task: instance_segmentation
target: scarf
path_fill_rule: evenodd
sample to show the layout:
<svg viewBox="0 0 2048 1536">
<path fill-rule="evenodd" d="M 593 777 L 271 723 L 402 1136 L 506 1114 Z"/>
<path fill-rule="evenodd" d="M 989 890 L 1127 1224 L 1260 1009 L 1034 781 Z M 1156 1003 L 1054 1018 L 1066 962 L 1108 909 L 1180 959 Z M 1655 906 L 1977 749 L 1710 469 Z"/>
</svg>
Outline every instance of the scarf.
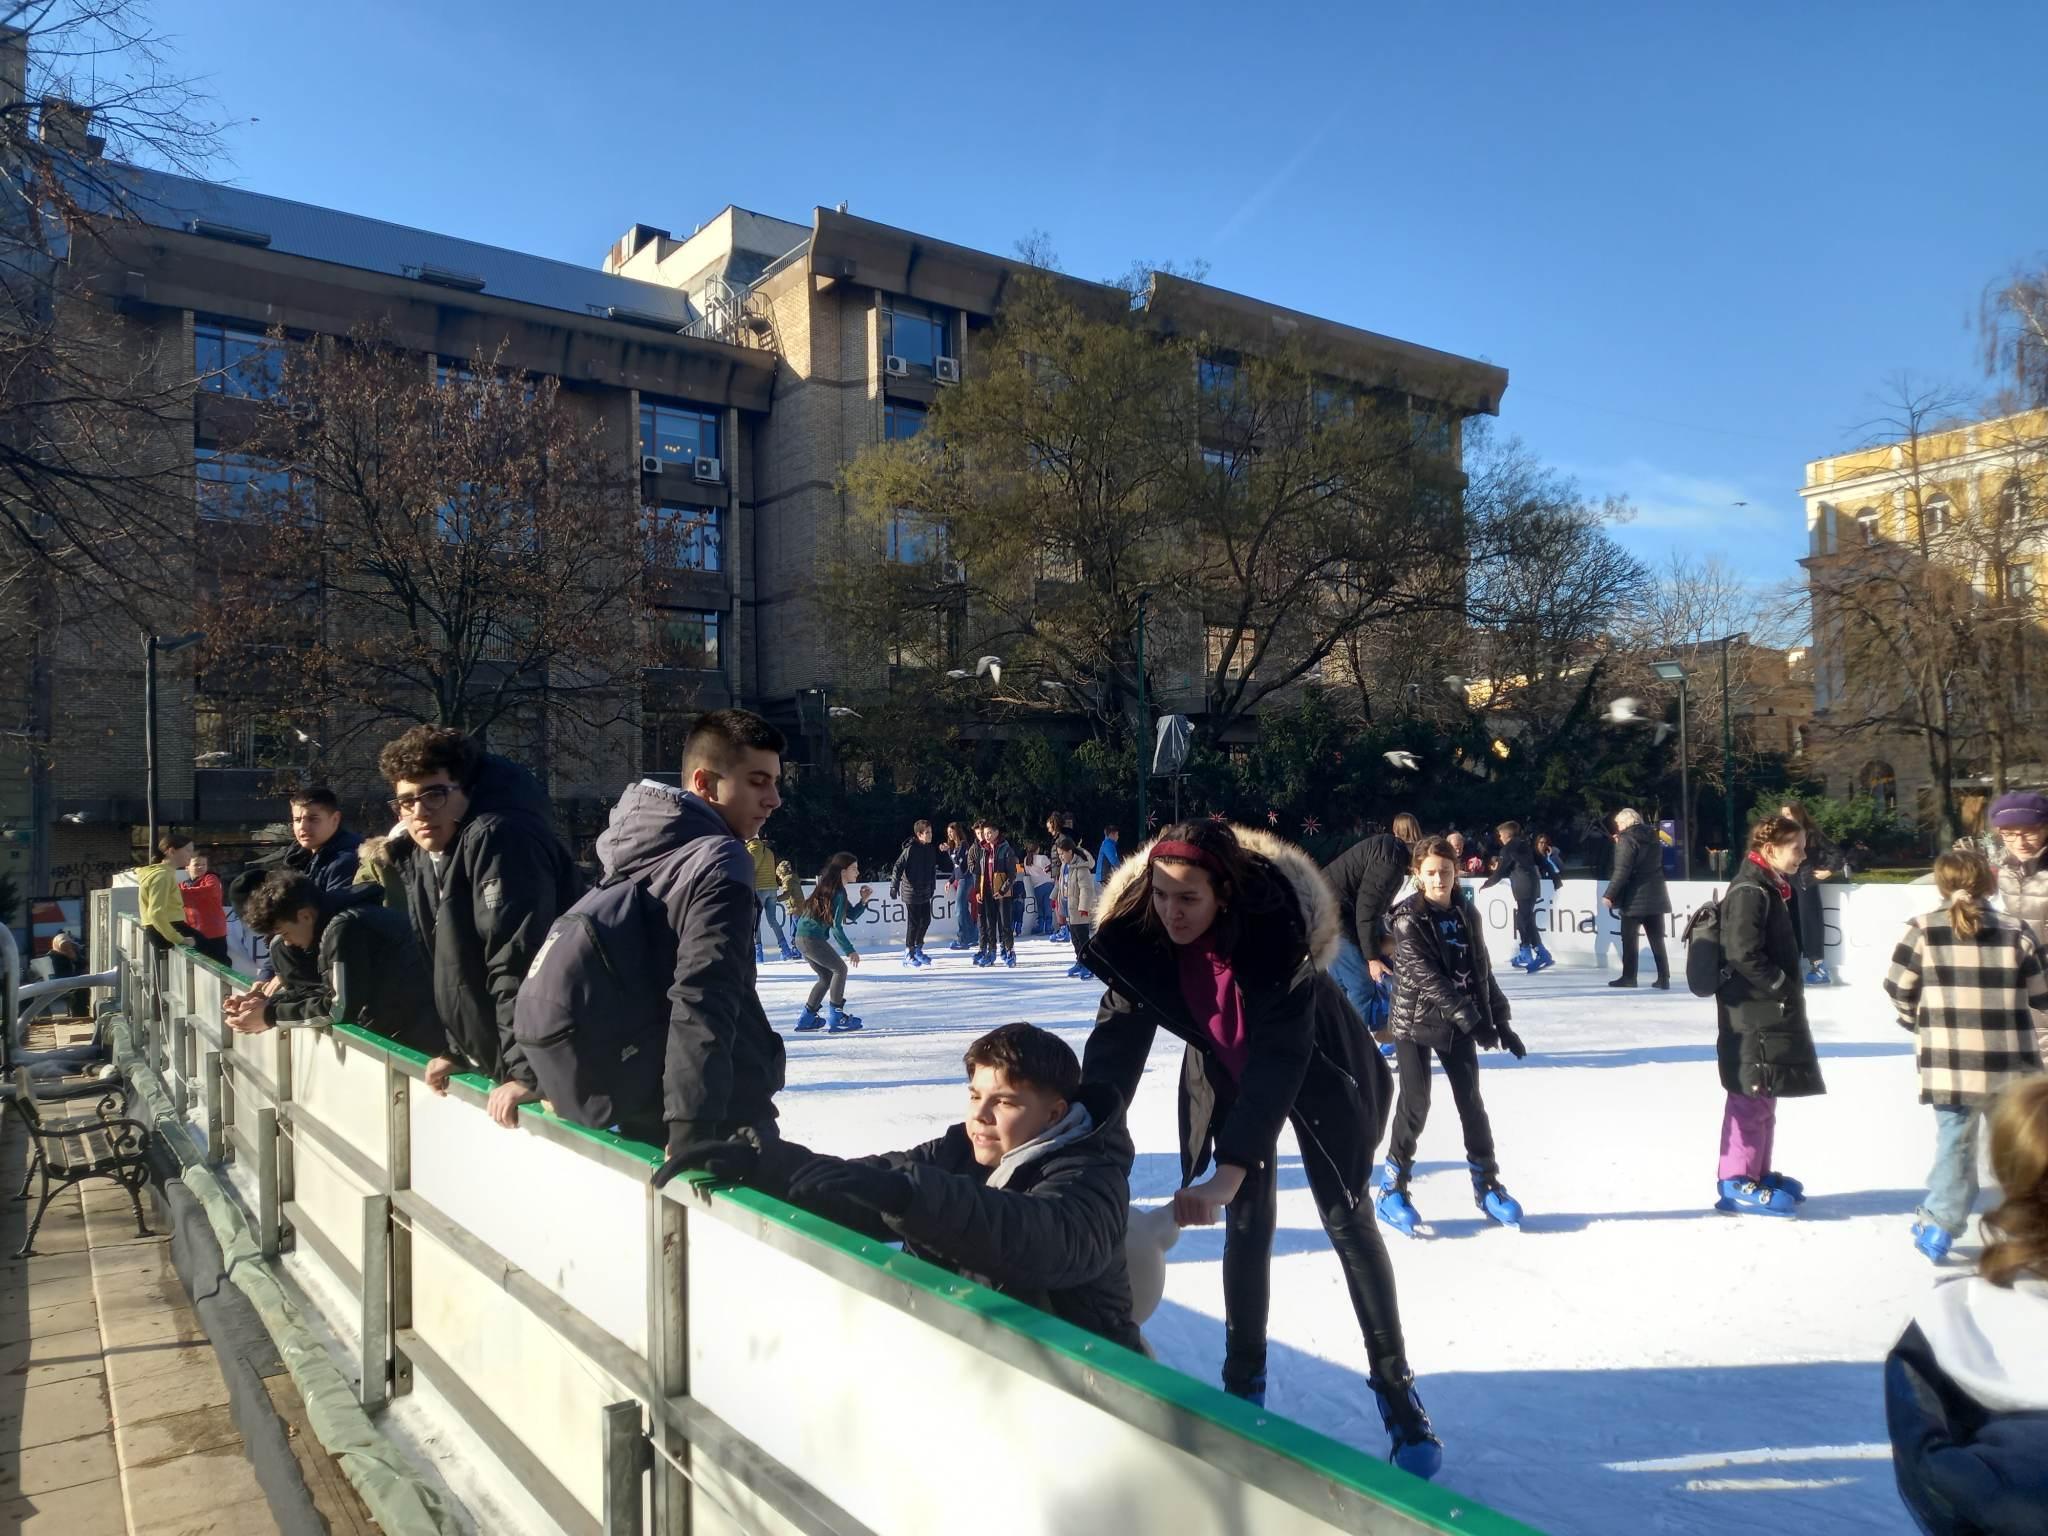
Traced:
<svg viewBox="0 0 2048 1536">
<path fill-rule="evenodd" d="M 1789 902 L 1792 894 L 1790 883 L 1768 864 L 1759 851 L 1751 851 L 1747 856 L 1748 862 L 1759 868 L 1767 877 L 1781 898 Z"/>
<path fill-rule="evenodd" d="M 1065 1116 L 1031 1140 L 1016 1147 L 1004 1155 L 987 1179 L 985 1188 L 1003 1189 L 1021 1168 L 1091 1133 L 1094 1127 L 1091 1115 L 1081 1103 L 1073 1102 Z"/>
<path fill-rule="evenodd" d="M 1206 1033 L 1233 1082 L 1240 1080 L 1250 1054 L 1241 997 L 1229 959 L 1215 951 L 1212 932 L 1198 941 L 1177 948 L 1176 954 L 1182 997 L 1198 1027 Z"/>
</svg>

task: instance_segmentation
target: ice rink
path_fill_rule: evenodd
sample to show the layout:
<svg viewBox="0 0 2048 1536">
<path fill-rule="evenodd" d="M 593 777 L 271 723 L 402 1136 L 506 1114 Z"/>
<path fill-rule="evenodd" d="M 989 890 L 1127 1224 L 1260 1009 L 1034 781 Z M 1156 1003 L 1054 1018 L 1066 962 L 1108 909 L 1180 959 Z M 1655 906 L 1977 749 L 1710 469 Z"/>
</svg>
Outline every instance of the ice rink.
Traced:
<svg viewBox="0 0 2048 1536">
<path fill-rule="evenodd" d="M 1611 992 L 1600 971 L 1564 968 L 1503 978 L 1529 1058 L 1487 1053 L 1484 1083 L 1505 1182 L 1529 1213 L 1522 1232 L 1495 1228 L 1473 1207 L 1454 1107 L 1439 1080 L 1413 1194 L 1430 1236 L 1409 1240 L 1383 1228 L 1396 1264 L 1411 1363 L 1447 1453 L 1440 1482 L 1554 1533 L 1797 1530 L 1804 1536 L 1912 1531 L 1894 1490 L 1882 1408 L 1881 1359 L 1938 1272 L 1913 1250 L 1907 1230 L 1932 1156 L 1932 1114 L 1917 1102 L 1911 1041 L 1874 987 L 1818 989 L 1809 996 L 1829 1094 L 1781 1105 L 1776 1164 L 1805 1182 L 1810 1198 L 1796 1221 L 1712 1212 L 1721 1095 L 1714 1063 L 1714 1005 L 1684 992 Z M 764 965 L 761 994 L 790 1048 L 789 1087 L 780 1100 L 786 1134 L 824 1150 L 853 1155 L 913 1145 L 963 1112 L 962 1050 L 982 1030 L 1019 1018 L 1058 1029 L 1080 1050 L 1101 989 L 1064 976 L 1071 949 L 1027 936 L 1015 970 L 978 971 L 934 934 L 930 970 L 907 969 L 898 950 L 871 953 L 853 974 L 847 1004 L 867 1025 L 850 1036 L 789 1035 L 811 973 L 798 962 Z M 1289 1135 L 1281 1141 L 1283 1194 L 1273 1271 L 1269 1408 L 1380 1455 L 1385 1447 L 1341 1273 L 1316 1218 Z M 1145 1329 L 1161 1358 L 1214 1383 L 1222 1356 L 1221 1228 L 1187 1230 L 1171 1255 L 1165 1303 Z M 1181 1047 L 1162 1033 L 1133 1112 L 1135 1201 L 1155 1204 L 1177 1185 L 1174 1091 Z M 1977 1252 L 1974 1229 L 1946 1273 Z"/>
</svg>

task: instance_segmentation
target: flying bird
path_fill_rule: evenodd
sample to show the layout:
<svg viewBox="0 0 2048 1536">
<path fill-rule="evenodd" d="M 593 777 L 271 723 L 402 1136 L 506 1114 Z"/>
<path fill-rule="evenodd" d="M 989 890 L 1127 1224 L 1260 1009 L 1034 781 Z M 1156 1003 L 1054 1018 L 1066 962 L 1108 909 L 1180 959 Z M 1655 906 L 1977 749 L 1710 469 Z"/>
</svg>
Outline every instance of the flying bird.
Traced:
<svg viewBox="0 0 2048 1536">
<path fill-rule="evenodd" d="M 974 673 L 978 677 L 986 676 L 999 686 L 1001 679 L 1001 658 L 993 655 L 984 655 L 978 659 Z"/>
<path fill-rule="evenodd" d="M 1645 718 L 1640 712 L 1639 701 L 1633 697 L 1624 696 L 1614 699 L 1609 705 L 1608 718 L 1612 723 L 1623 724 L 1640 722 Z"/>
<path fill-rule="evenodd" d="M 59 818 L 67 823 L 78 824 L 85 824 L 93 819 L 90 813 L 82 811 L 78 811 L 64 814 Z"/>
<path fill-rule="evenodd" d="M 844 706 L 829 706 L 828 715 L 834 718 L 842 718 L 863 719 L 861 715 L 852 708 Z"/>
<path fill-rule="evenodd" d="M 322 748 L 323 744 L 314 739 L 304 729 L 294 727 L 294 736 L 299 743 L 313 747 L 317 750 Z"/>
<path fill-rule="evenodd" d="M 1675 733 L 1676 727 L 1668 723 L 1659 722 L 1655 728 L 1653 745 L 1660 745 L 1670 736 Z"/>
<path fill-rule="evenodd" d="M 1043 691 L 1050 693 L 1065 692 L 1065 685 L 1057 681 L 1048 679 L 1043 681 L 1040 686 Z"/>
<path fill-rule="evenodd" d="M 1396 768 L 1406 771 L 1416 771 L 1419 766 L 1419 760 L 1414 752 L 1403 750 L 1390 750 L 1382 754 L 1384 759 Z"/>
<path fill-rule="evenodd" d="M 964 680 L 971 675 L 967 670 L 957 668 L 947 670 L 944 675 L 948 680 Z"/>
</svg>

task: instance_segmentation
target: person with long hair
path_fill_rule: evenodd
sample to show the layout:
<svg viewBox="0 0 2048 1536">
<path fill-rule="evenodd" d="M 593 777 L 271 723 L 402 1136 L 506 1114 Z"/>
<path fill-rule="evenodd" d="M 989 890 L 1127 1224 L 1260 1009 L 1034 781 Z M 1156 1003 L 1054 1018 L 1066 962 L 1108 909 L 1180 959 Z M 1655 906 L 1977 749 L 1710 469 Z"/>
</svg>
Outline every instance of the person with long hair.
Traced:
<svg viewBox="0 0 2048 1536">
<path fill-rule="evenodd" d="M 1807 986 L 1828 985 L 1833 981 L 1825 960 L 1826 947 L 1824 913 L 1819 883 L 1831 879 L 1840 863 L 1840 852 L 1826 843 L 1810 812 L 1798 801 L 1788 801 L 1781 806 L 1779 816 L 1796 821 L 1805 835 L 1805 856 L 1791 880 L 1803 955 L 1807 963 L 1804 981 Z"/>
<path fill-rule="evenodd" d="M 1536 927 L 1535 912 L 1542 876 L 1533 846 L 1517 821 L 1499 823 L 1494 832 L 1500 848 L 1491 872 L 1481 886 L 1483 890 L 1504 879 L 1508 881 L 1515 908 L 1515 930 L 1519 949 L 1511 964 L 1531 975 L 1555 963 Z"/>
<path fill-rule="evenodd" d="M 844 851 L 831 855 L 802 905 L 796 929 L 796 948 L 817 975 L 794 1029 L 804 1033 L 823 1028 L 835 1034 L 861 1029 L 862 1019 L 845 1011 L 844 1002 L 850 966 L 859 966 L 861 957 L 844 929 L 848 920 L 857 921 L 867 913 L 871 887 L 860 886 L 857 903 L 848 901 L 847 886 L 860 877 L 856 856 Z M 820 1003 L 827 1005 L 821 1017 Z"/>
<path fill-rule="evenodd" d="M 1777 1105 L 1780 1098 L 1821 1095 L 1826 1091 L 1806 1015 L 1800 937 L 1793 911 L 1791 878 L 1805 857 L 1805 833 L 1798 820 L 1777 815 L 1761 819 L 1751 831 L 1748 856 L 1723 893 L 1720 921 L 1724 975 L 1717 992 L 1717 1059 L 1726 1101 L 1720 1142 L 1717 1211 L 1792 1217 L 1805 1194 L 1802 1182 L 1772 1169 Z"/>
<path fill-rule="evenodd" d="M 1389 1112 L 1390 1074 L 1327 968 L 1336 953 L 1340 927 L 1337 897 L 1309 855 L 1267 832 L 1203 820 L 1175 824 L 1120 864 L 1108 883 L 1083 961 L 1106 987 L 1084 1055 L 1084 1081 L 1113 1085 L 1127 1102 L 1139 1087 L 1156 1033 L 1162 1027 L 1187 1045 L 1179 1085 L 1182 1180 L 1172 1206 L 1182 1226 L 1224 1221 L 1225 1391 L 1262 1404 L 1266 1393 L 1270 1262 L 1277 1210 L 1277 1138 L 1286 1123 L 1295 1129 L 1305 1174 L 1353 1299 L 1392 1461 L 1418 1476 L 1434 1476 L 1443 1452 L 1414 1386 L 1401 1328 L 1393 1271 L 1372 1215 L 1368 1188 L 1374 1150 Z"/>
<path fill-rule="evenodd" d="M 949 822 L 941 847 L 952 871 L 950 883 L 956 904 L 956 939 L 947 946 L 950 951 L 971 950 L 978 948 L 979 931 L 972 900 L 972 874 L 969 866 L 974 840 L 967 828 L 957 821 Z"/>
<path fill-rule="evenodd" d="M 2048 978 L 2038 938 L 2024 922 L 1987 904 L 1997 891 L 1997 875 L 1981 852 L 1960 849 L 1939 855 L 1933 869 L 1944 908 L 1911 918 L 1894 951 L 1885 983 L 1903 1026 L 1916 1035 L 1921 1102 L 1932 1106 L 1936 1120 L 1936 1157 L 1912 1231 L 1917 1250 L 1938 1265 L 1964 1230 L 1979 1191 L 1977 1142 L 1984 1111 L 2000 1090 L 2013 1080 L 2041 1073 L 2048 1053 Z"/>
<path fill-rule="evenodd" d="M 2041 1536 L 2048 1504 L 2048 1246 L 2048 1078 L 2034 1077 L 2006 1088 L 1990 1109 L 1990 1161 L 2005 1200 L 1982 1221 L 1987 1240 L 1974 1275 L 1932 1288 L 1886 1361 L 1886 1409 L 1898 1491 L 1921 1529 L 1935 1536 Z"/>
</svg>

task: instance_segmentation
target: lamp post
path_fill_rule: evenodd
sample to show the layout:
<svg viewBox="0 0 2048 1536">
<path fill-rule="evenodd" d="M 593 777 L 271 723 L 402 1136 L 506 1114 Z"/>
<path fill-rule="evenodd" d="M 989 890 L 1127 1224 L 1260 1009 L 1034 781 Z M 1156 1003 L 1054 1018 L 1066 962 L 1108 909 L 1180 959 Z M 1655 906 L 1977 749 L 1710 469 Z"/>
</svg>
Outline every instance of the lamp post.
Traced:
<svg viewBox="0 0 2048 1536">
<path fill-rule="evenodd" d="M 169 654 L 193 645 L 204 638 L 204 632 L 195 630 L 175 637 L 165 638 L 151 632 L 144 636 L 145 660 L 145 788 L 147 840 L 144 863 L 156 858 L 158 837 L 158 787 L 157 754 L 158 719 L 157 694 L 157 658 L 159 654 Z"/>
<path fill-rule="evenodd" d="M 1684 666 L 1676 661 L 1660 661 L 1652 664 L 1652 669 L 1661 680 L 1677 683 L 1679 691 L 1679 721 L 1681 784 L 1681 806 L 1680 829 L 1683 879 L 1690 881 L 1692 877 L 1692 830 L 1690 818 L 1688 710 L 1688 681 Z"/>
<path fill-rule="evenodd" d="M 1138 716 L 1136 733 L 1138 825 L 1136 835 L 1142 841 L 1149 827 L 1148 780 L 1150 765 L 1147 758 L 1149 730 L 1147 690 L 1144 648 L 1147 607 L 1150 595 L 1149 590 L 1137 593 L 1136 662 L 1138 693 Z"/>
<path fill-rule="evenodd" d="M 1732 771 L 1733 744 L 1729 686 L 1729 645 L 1734 636 L 1724 636 L 1720 641 L 1722 751 L 1724 792 L 1725 828 L 1729 858 L 1733 859 L 1736 846 L 1736 817 Z"/>
</svg>

